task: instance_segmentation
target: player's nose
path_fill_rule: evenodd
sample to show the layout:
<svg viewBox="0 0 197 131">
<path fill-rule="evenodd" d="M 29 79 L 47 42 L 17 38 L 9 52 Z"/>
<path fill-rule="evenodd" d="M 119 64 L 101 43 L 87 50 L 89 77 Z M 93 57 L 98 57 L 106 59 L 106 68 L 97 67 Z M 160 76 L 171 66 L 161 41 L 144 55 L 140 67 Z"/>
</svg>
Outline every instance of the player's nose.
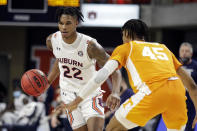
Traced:
<svg viewBox="0 0 197 131">
<path fill-rule="evenodd" d="M 63 24 L 62 29 L 66 30 L 66 28 L 67 28 L 65 24 L 64 26 Z"/>
</svg>

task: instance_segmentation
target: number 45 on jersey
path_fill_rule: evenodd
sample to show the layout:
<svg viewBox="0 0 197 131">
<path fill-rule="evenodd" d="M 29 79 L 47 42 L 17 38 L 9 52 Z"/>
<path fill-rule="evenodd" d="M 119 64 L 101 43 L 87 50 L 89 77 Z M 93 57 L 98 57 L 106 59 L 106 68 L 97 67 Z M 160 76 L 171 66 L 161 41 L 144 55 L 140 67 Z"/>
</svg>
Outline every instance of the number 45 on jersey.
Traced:
<svg viewBox="0 0 197 131">
<path fill-rule="evenodd" d="M 158 59 L 161 60 L 168 60 L 168 59 L 167 55 L 162 51 L 165 49 L 156 47 L 150 47 L 146 46 L 143 48 L 142 55 L 142 56 L 149 57 L 151 58 L 149 59 L 158 60 Z"/>
</svg>

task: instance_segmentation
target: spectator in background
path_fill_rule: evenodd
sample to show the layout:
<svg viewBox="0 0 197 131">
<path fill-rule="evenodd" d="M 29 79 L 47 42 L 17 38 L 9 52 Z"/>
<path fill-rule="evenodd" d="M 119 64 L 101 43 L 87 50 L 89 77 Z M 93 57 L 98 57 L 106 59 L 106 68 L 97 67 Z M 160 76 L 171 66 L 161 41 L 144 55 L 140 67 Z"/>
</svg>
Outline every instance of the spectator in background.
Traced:
<svg viewBox="0 0 197 131">
<path fill-rule="evenodd" d="M 197 61 L 196 61 L 192 59 L 193 53 L 193 48 L 191 44 L 187 42 L 183 42 L 180 47 L 179 51 L 179 55 L 180 59 L 179 57 L 180 62 L 184 65 L 183 66 L 192 77 L 194 80 L 196 84 L 197 82 Z M 192 122 L 194 118 L 196 113 L 195 112 L 195 108 L 191 99 L 188 92 L 186 92 L 187 99 L 186 104 L 187 102 L 188 116 L 188 121 L 186 125 L 185 131 L 192 131 Z"/>
<path fill-rule="evenodd" d="M 49 127 L 48 122 L 45 118 L 46 118 L 45 112 L 44 105 L 42 102 L 38 102 L 32 101 L 29 97 L 22 93 L 15 93 L 15 92 L 13 93 L 14 97 L 14 102 L 15 110 L 12 111 L 8 110 L 2 114 L 2 117 L 0 117 L 0 121 L 2 128 L 3 129 L 13 131 L 20 131 L 22 130 L 27 131 L 25 130 L 32 131 L 49 131 Z"/>
</svg>

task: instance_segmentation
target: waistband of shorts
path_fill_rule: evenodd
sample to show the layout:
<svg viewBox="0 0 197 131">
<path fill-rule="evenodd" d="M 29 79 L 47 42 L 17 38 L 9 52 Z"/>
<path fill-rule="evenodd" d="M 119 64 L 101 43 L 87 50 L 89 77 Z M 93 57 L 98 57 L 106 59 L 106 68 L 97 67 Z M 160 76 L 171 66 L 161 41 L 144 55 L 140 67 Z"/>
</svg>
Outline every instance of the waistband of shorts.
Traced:
<svg viewBox="0 0 197 131">
<path fill-rule="evenodd" d="M 61 92 L 70 93 L 77 93 L 78 95 L 79 90 L 75 89 L 63 88 L 60 87 Z"/>
<path fill-rule="evenodd" d="M 72 93 L 76 95 L 77 97 L 80 90 L 74 90 L 67 88 L 60 88 L 61 92 L 68 93 Z M 99 87 L 96 91 L 91 94 L 90 96 L 94 96 L 99 95 L 105 93 L 105 91 L 100 88 L 102 87 Z"/>
<path fill-rule="evenodd" d="M 168 80 L 176 80 L 180 78 L 177 77 L 169 77 Z"/>
</svg>

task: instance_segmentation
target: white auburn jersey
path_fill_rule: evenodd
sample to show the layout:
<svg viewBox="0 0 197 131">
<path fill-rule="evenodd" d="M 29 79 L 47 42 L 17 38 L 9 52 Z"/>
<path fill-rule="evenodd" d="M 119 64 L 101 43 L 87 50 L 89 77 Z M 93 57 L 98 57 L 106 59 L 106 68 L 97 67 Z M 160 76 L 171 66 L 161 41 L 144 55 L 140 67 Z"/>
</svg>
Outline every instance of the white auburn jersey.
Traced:
<svg viewBox="0 0 197 131">
<path fill-rule="evenodd" d="M 52 39 L 51 40 L 53 49 L 53 53 L 58 61 L 59 61 L 60 77 L 59 83 L 61 89 L 71 91 L 78 93 L 80 87 L 81 87 L 87 83 L 93 76 L 97 71 L 96 70 L 96 60 L 92 59 L 90 59 L 87 52 L 87 48 L 88 46 L 87 41 L 88 41 L 92 40 L 97 41 L 89 36 L 79 33 L 77 33 L 77 37 L 75 41 L 71 44 L 68 44 L 63 41 L 62 36 L 60 31 L 58 31 L 52 35 Z"/>
</svg>

